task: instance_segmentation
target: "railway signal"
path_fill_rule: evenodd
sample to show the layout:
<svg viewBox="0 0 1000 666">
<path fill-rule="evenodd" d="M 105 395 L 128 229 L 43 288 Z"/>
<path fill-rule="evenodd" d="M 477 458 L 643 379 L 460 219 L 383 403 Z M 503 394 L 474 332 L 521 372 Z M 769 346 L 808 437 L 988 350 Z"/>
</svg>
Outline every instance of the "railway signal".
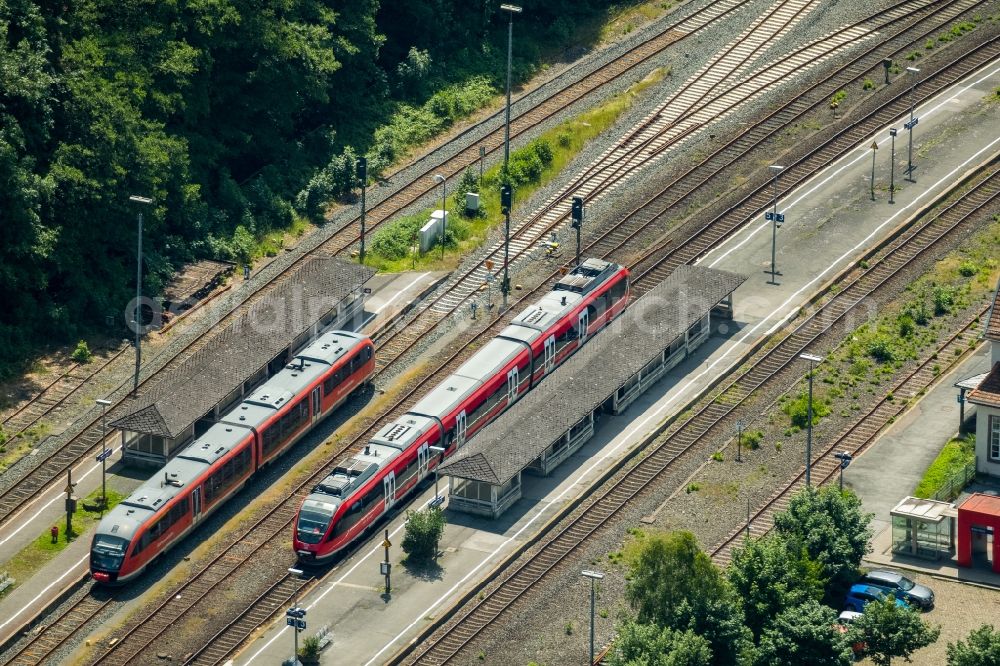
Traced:
<svg viewBox="0 0 1000 666">
<path fill-rule="evenodd" d="M 389 550 L 392 544 L 389 538 L 389 529 L 385 528 L 385 536 L 381 545 L 385 549 L 384 561 L 380 563 L 380 573 L 385 577 L 385 595 L 388 597 L 391 593 L 391 563 L 389 557 Z"/>
<path fill-rule="evenodd" d="M 578 196 L 574 196 L 572 200 L 572 221 L 571 225 L 576 231 L 576 266 L 580 266 L 581 242 L 581 236 L 582 224 L 584 217 L 584 201 L 582 197 Z"/>
<path fill-rule="evenodd" d="M 892 67 L 893 63 L 892 58 L 884 58 L 882 62 L 885 72 L 885 83 L 887 86 L 890 82 L 890 71 Z"/>
<path fill-rule="evenodd" d="M 364 265 L 365 257 L 366 214 L 366 195 L 367 173 L 367 159 L 364 155 L 358 158 L 356 166 L 357 172 L 357 177 L 360 182 L 361 188 L 361 204 L 360 227 L 360 245 L 359 258 L 360 264 Z"/>
<path fill-rule="evenodd" d="M 296 592 L 292 606 L 286 610 L 286 626 L 293 627 L 294 645 L 292 664 L 299 664 L 298 657 L 298 636 L 299 632 L 306 629 L 307 625 L 305 618 L 307 614 L 307 609 L 299 607 Z M 302 570 L 294 568 L 289 568 L 288 573 L 294 576 L 300 577 L 304 574 Z"/>
<path fill-rule="evenodd" d="M 503 301 L 503 306 L 506 310 L 510 291 L 509 268 L 509 250 L 510 228 L 510 220 L 513 198 L 513 187 L 509 184 L 505 183 L 501 187 L 500 193 L 501 197 L 501 209 L 505 219 L 504 250 L 503 276 L 501 282 L 501 290 Z"/>
</svg>

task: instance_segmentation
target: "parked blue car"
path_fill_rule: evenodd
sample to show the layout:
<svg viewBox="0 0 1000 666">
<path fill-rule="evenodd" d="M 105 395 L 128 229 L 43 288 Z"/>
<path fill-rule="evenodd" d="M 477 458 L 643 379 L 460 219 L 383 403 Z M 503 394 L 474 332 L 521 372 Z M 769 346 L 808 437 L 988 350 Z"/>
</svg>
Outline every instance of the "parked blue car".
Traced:
<svg viewBox="0 0 1000 666">
<path fill-rule="evenodd" d="M 882 600 L 892 595 L 891 591 L 884 588 L 871 585 L 861 584 L 856 584 L 851 587 L 845 599 L 844 604 L 845 610 L 859 612 L 863 612 L 866 605 L 872 601 Z M 907 608 L 910 606 L 903 600 L 896 597 L 895 602 L 897 606 Z"/>
</svg>

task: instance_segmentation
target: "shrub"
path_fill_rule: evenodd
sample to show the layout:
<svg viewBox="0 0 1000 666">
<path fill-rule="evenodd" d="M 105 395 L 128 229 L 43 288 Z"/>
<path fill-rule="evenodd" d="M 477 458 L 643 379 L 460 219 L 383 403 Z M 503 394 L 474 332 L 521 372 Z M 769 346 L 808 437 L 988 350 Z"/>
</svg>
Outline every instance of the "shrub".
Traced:
<svg viewBox="0 0 1000 666">
<path fill-rule="evenodd" d="M 863 90 L 871 90 L 875 88 L 875 83 L 871 79 L 867 78 L 863 81 Z"/>
<path fill-rule="evenodd" d="M 759 448 L 764 438 L 764 432 L 761 430 L 754 430 L 743 433 L 743 445 L 754 451 Z"/>
<path fill-rule="evenodd" d="M 835 109 L 847 98 L 847 94 L 844 90 L 840 90 L 835 93 L 831 98 L 829 105 L 831 109 Z"/>
<path fill-rule="evenodd" d="M 907 314 L 903 314 L 898 319 L 898 325 L 899 335 L 903 338 L 908 338 L 915 332 L 915 324 L 913 318 Z"/>
<path fill-rule="evenodd" d="M 318 635 L 311 635 L 304 638 L 301 646 L 298 651 L 298 656 L 307 660 L 314 660 L 319 657 L 320 652 L 321 640 Z"/>
<path fill-rule="evenodd" d="M 954 290 L 946 287 L 935 287 L 933 294 L 934 312 L 937 317 L 949 313 L 955 301 Z"/>
<path fill-rule="evenodd" d="M 407 561 L 416 564 L 429 562 L 435 557 L 446 522 L 443 512 L 437 507 L 429 507 L 415 511 L 408 511 L 402 548 L 407 555 Z"/>
<path fill-rule="evenodd" d="M 71 356 L 74 361 L 81 364 L 86 364 L 92 359 L 92 353 L 86 341 L 81 339 L 77 344 L 76 347 Z"/>
<path fill-rule="evenodd" d="M 958 269 L 959 274 L 964 277 L 971 277 L 977 273 L 979 269 L 977 265 L 973 262 L 968 260 L 961 263 Z"/>
<path fill-rule="evenodd" d="M 796 399 L 787 402 L 782 408 L 785 414 L 789 416 L 793 425 L 801 429 L 808 427 L 808 412 L 809 404 L 808 393 L 802 392 Z M 824 417 L 830 413 L 830 408 L 826 400 L 818 398 L 814 394 L 812 405 L 812 424 L 815 425 Z"/>
<path fill-rule="evenodd" d="M 888 363 L 895 360 L 895 354 L 893 348 L 892 342 L 883 336 L 878 336 L 867 344 L 867 354 L 880 363 Z"/>
<path fill-rule="evenodd" d="M 719 451 L 717 451 L 712 454 L 711 459 L 717 462 L 721 462 L 725 459 L 724 458 L 723 454 Z"/>
</svg>

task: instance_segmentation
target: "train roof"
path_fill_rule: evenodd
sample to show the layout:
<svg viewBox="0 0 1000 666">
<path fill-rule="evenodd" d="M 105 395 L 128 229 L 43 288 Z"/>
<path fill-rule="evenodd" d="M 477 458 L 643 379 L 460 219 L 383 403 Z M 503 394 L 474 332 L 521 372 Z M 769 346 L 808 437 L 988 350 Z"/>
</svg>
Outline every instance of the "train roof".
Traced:
<svg viewBox="0 0 1000 666">
<path fill-rule="evenodd" d="M 183 449 L 175 460 L 182 459 L 211 465 L 224 456 L 245 439 L 252 434 L 249 427 L 243 427 L 229 423 L 218 423 L 213 425 L 202 435 Z"/>
<path fill-rule="evenodd" d="M 326 332 L 305 348 L 296 354 L 295 358 L 309 361 L 320 362 L 332 365 L 338 360 L 347 354 L 365 340 L 365 336 L 342 330 Z"/>
<path fill-rule="evenodd" d="M 186 486 L 206 470 L 210 466 L 202 461 L 186 458 L 182 456 L 171 461 L 155 476 L 148 480 L 128 497 L 115 507 L 101 520 L 97 532 L 131 540 L 139 526 L 154 515 L 176 496 L 188 492 Z"/>
<path fill-rule="evenodd" d="M 458 405 L 482 385 L 482 381 L 452 373 L 408 411 L 417 414 L 442 418 L 449 413 Z"/>
<path fill-rule="evenodd" d="M 371 442 L 362 450 L 341 463 L 313 488 L 305 502 L 338 504 L 363 485 L 376 474 L 378 470 L 400 455 L 402 447 Z"/>
<path fill-rule="evenodd" d="M 370 442 L 405 449 L 430 428 L 438 428 L 437 421 L 429 417 L 407 413 L 381 428 Z"/>
<path fill-rule="evenodd" d="M 468 378 L 483 381 L 493 376 L 505 365 L 515 358 L 520 352 L 525 351 L 525 347 L 517 342 L 500 338 L 495 338 L 490 341 L 457 369 L 455 374 Z"/>
<path fill-rule="evenodd" d="M 511 321 L 512 325 L 533 329 L 542 332 L 548 329 L 579 303 L 583 298 L 582 294 L 566 291 L 549 291 L 541 299 L 524 310 Z"/>
<path fill-rule="evenodd" d="M 567 291 L 580 294 L 585 294 L 601 283 L 613 273 L 620 269 L 619 265 L 597 258 L 587 258 L 582 263 L 560 279 L 553 288 L 554 291 Z"/>
</svg>

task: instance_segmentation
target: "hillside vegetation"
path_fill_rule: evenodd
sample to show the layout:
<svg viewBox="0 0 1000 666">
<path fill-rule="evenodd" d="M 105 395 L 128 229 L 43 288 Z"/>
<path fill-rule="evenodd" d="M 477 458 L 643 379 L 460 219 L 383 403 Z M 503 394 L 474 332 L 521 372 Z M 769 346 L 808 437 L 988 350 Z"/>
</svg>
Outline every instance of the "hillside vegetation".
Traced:
<svg viewBox="0 0 1000 666">
<path fill-rule="evenodd" d="M 134 277 L 135 209 L 130 193 L 152 197 L 156 204 L 145 213 L 145 293 L 157 293 L 179 264 L 202 257 L 247 261 L 268 232 L 289 228 L 300 216 L 319 221 L 327 202 L 349 195 L 355 155 L 367 154 L 372 175 L 382 172 L 416 145 L 493 100 L 502 90 L 505 72 L 507 20 L 496 2 L 449 0 L 235 0 L 0 0 L 0 280 L 5 306 L 0 309 L 0 377 L 18 370 L 42 344 L 67 342 L 106 326 L 112 316 L 121 334 Z M 524 81 L 569 45 L 595 41 L 609 9 L 607 0 L 524 0 L 524 14 L 515 20 L 515 79 Z"/>
</svg>

